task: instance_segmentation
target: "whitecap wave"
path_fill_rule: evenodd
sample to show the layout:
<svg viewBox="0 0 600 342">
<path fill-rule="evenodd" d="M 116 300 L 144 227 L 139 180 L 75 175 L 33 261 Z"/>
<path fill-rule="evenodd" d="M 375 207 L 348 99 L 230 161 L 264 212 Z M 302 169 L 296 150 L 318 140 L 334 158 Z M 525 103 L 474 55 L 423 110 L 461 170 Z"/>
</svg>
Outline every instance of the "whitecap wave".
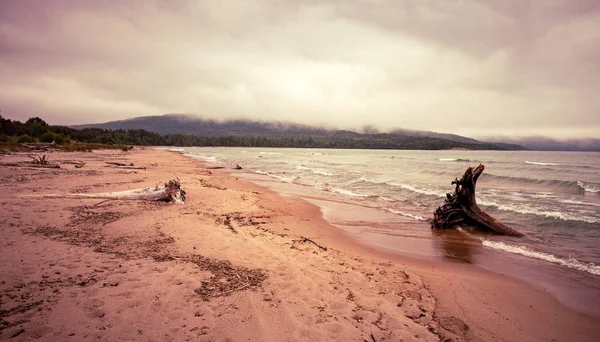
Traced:
<svg viewBox="0 0 600 342">
<path fill-rule="evenodd" d="M 262 151 L 260 152 L 259 153 L 259 154 L 264 155 L 280 155 L 284 153 L 276 152 L 266 152 Z"/>
<path fill-rule="evenodd" d="M 413 219 L 421 221 L 425 221 L 427 220 L 423 217 L 418 215 L 407 213 L 389 208 L 384 208 L 385 210 L 394 214 L 395 214 Z"/>
<path fill-rule="evenodd" d="M 472 161 L 470 159 L 452 158 L 440 158 L 437 160 L 445 162 L 468 162 Z"/>
<path fill-rule="evenodd" d="M 501 242 L 495 242 L 487 240 L 482 240 L 482 245 L 495 249 L 515 254 L 519 254 L 524 256 L 546 261 L 560 265 L 565 266 L 569 268 L 587 272 L 596 275 L 600 275 L 600 266 L 595 264 L 582 262 L 573 258 L 563 258 L 552 255 L 552 254 L 536 251 L 523 246 L 512 245 Z"/>
<path fill-rule="evenodd" d="M 588 206 L 593 206 L 600 207 L 600 204 L 590 203 L 582 201 L 565 199 L 567 200 L 562 200 L 560 201 L 561 203 L 577 205 Z"/>
<path fill-rule="evenodd" d="M 325 170 L 317 168 L 310 168 L 303 165 L 298 165 L 297 164 L 296 169 L 301 170 L 308 171 L 314 174 L 322 175 L 327 176 L 334 176 L 334 174 Z"/>
<path fill-rule="evenodd" d="M 525 164 L 535 165 L 544 166 L 557 166 L 561 164 L 546 162 L 539 162 L 529 161 L 525 161 Z"/>
<path fill-rule="evenodd" d="M 189 156 L 195 159 L 200 159 L 206 162 L 212 163 L 216 163 L 217 162 L 217 158 L 213 156 L 209 156 L 194 154 L 186 154 L 184 155 Z"/>
<path fill-rule="evenodd" d="M 596 193 L 600 192 L 600 184 L 597 184 L 589 182 L 578 180 L 577 183 L 578 186 L 582 189 L 587 192 L 591 192 Z"/>
<path fill-rule="evenodd" d="M 580 215 L 573 215 L 569 213 L 558 211 L 551 211 L 539 208 L 532 208 L 527 206 L 521 205 L 500 204 L 492 201 L 481 200 L 477 200 L 478 204 L 489 207 L 495 207 L 500 210 L 505 211 L 509 211 L 518 213 L 523 214 L 527 214 L 541 216 L 568 221 L 577 221 L 589 223 L 593 224 L 600 222 L 597 218 L 593 217 L 586 216 Z"/>
<path fill-rule="evenodd" d="M 435 190 L 429 189 L 419 188 L 409 184 L 391 182 L 383 181 L 379 181 L 362 176 L 357 180 L 375 184 L 384 184 L 400 188 L 416 193 L 433 196 L 445 198 L 446 196 L 445 194 Z"/>
<path fill-rule="evenodd" d="M 543 192 L 536 192 L 538 193 L 528 195 L 531 197 L 538 198 L 554 198 L 559 197 L 551 193 Z"/>
<path fill-rule="evenodd" d="M 362 194 L 356 193 L 352 191 L 346 189 L 336 188 L 331 188 L 330 191 L 333 192 L 349 196 L 354 197 L 369 197 L 369 195 Z"/>
<path fill-rule="evenodd" d="M 397 187 L 413 192 L 417 193 L 431 196 L 435 196 L 445 198 L 446 196 L 445 194 L 435 190 L 419 188 L 409 184 L 397 183 L 390 182 L 389 185 Z"/>
<path fill-rule="evenodd" d="M 266 172 L 259 170 L 255 170 L 255 173 L 265 175 L 279 180 L 286 183 L 291 183 L 295 181 L 298 177 L 294 176 L 290 177 L 286 177 L 280 176 Z"/>
</svg>

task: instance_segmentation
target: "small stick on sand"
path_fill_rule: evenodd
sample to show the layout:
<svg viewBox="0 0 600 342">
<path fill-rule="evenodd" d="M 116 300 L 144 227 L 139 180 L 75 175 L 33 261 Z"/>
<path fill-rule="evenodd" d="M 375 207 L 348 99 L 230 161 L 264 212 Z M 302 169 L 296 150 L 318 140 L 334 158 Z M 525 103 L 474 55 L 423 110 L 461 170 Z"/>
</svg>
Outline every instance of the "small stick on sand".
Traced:
<svg viewBox="0 0 600 342">
<path fill-rule="evenodd" d="M 105 162 L 106 164 L 113 165 L 121 167 L 128 166 L 134 166 L 134 164 L 133 163 L 129 164 L 127 164 L 116 162 Z"/>
<path fill-rule="evenodd" d="M 317 243 L 311 239 L 308 238 L 303 236 L 299 236 L 303 239 L 303 242 L 305 242 L 307 241 L 312 243 L 321 249 L 327 251 L 327 247 L 321 245 Z"/>
</svg>

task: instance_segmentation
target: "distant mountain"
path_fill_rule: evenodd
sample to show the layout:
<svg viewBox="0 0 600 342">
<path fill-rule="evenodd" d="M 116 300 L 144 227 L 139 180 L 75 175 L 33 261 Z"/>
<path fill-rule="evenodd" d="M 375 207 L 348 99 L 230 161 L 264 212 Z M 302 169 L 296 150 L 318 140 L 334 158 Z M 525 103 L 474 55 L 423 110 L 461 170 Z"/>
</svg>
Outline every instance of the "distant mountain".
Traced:
<svg viewBox="0 0 600 342">
<path fill-rule="evenodd" d="M 208 120 L 188 115 L 174 114 L 168 114 L 160 116 L 148 116 L 96 124 L 72 126 L 74 128 L 95 128 L 110 129 L 114 130 L 119 129 L 142 129 L 161 134 L 189 134 L 199 136 L 276 136 L 289 134 L 298 135 L 326 135 L 332 131 L 320 128 L 304 125 L 276 122 L 262 122 L 243 120 L 220 121 L 212 120 Z"/>
<path fill-rule="evenodd" d="M 523 146 L 527 149 L 543 151 L 600 151 L 600 139 L 570 139 L 560 140 L 544 137 L 524 137 L 522 138 L 490 138 L 490 141 L 500 143 L 517 144 Z"/>
<path fill-rule="evenodd" d="M 209 120 L 187 115 L 173 114 L 168 115 L 139 117 L 125 120 L 114 121 L 103 123 L 72 126 L 77 129 L 88 128 L 98 128 L 116 130 L 141 129 L 161 134 L 188 134 L 196 136 L 214 137 L 221 136 L 259 136 L 280 138 L 285 137 L 325 137 L 342 139 L 363 138 L 367 136 L 374 136 L 385 135 L 387 139 L 395 137 L 402 138 L 409 137 L 430 138 L 461 143 L 456 146 L 464 146 L 461 144 L 476 145 L 478 149 L 508 149 L 515 150 L 524 149 L 520 146 L 511 144 L 497 143 L 492 144 L 457 135 L 425 131 L 405 130 L 395 130 L 388 133 L 380 133 L 372 128 L 365 128 L 363 133 L 345 130 L 332 130 L 319 127 L 281 122 L 262 122 L 246 120 L 237 120 L 223 121 Z"/>
</svg>

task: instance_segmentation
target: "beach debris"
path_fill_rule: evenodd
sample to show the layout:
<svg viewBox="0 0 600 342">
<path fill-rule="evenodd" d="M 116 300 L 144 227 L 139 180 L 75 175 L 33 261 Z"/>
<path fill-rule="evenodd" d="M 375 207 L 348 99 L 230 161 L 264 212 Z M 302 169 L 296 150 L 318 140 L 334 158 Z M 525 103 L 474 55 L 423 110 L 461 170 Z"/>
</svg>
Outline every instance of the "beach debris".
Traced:
<svg viewBox="0 0 600 342">
<path fill-rule="evenodd" d="M 34 164 L 43 165 L 47 165 L 49 164 L 49 160 L 47 156 L 45 155 L 39 156 L 41 155 L 32 156 L 34 155 L 30 155 L 28 156 L 32 159 L 32 163 Z"/>
<path fill-rule="evenodd" d="M 193 178 L 193 179 L 198 180 L 200 184 L 204 187 L 214 188 L 218 190 L 227 190 L 227 188 L 222 186 L 207 182 L 206 180 L 194 177 Z"/>
<path fill-rule="evenodd" d="M 11 335 L 10 339 L 14 338 L 20 335 L 25 332 L 25 330 L 21 328 L 22 329 L 19 329 Z"/>
<path fill-rule="evenodd" d="M 260 287 L 262 283 L 267 277 L 263 270 L 259 269 L 250 269 L 245 267 L 232 265 L 230 261 L 226 260 L 218 260 L 209 258 L 199 255 L 190 255 L 186 260 L 196 265 L 203 271 L 208 271 L 213 274 L 211 277 L 201 282 L 201 286 L 193 291 L 203 300 L 207 301 L 212 298 L 227 296 L 236 291 L 240 291 Z"/>
<path fill-rule="evenodd" d="M 0 166 L 11 167 L 26 167 L 41 168 L 52 169 L 59 168 L 61 167 L 57 164 L 50 164 L 46 165 L 40 164 L 35 164 L 27 162 L 23 163 L 0 163 Z"/>
<path fill-rule="evenodd" d="M 154 187 L 144 188 L 117 192 L 101 193 L 81 193 L 57 194 L 22 195 L 23 197 L 46 198 L 71 198 L 75 199 L 86 198 L 91 198 L 119 200 L 136 200 L 159 201 L 169 202 L 177 204 L 184 204 L 186 197 L 186 192 L 181 187 L 180 179 L 177 177 L 176 179 L 170 180 L 162 185 L 159 184 Z"/>
<path fill-rule="evenodd" d="M 26 167 L 47 168 L 61 168 L 57 163 L 49 164 L 49 158 L 45 155 L 39 156 L 41 155 L 27 155 L 33 160 L 29 162 L 6 163 L 0 163 L 0 166 L 15 167 Z"/>
<path fill-rule="evenodd" d="M 519 236 L 523 236 L 523 234 L 499 221 L 487 214 L 478 207 L 475 196 L 476 183 L 484 168 L 484 164 L 478 164 L 480 166 L 467 168 L 461 179 L 456 178 L 451 184 L 456 186 L 453 194 L 448 193 L 442 205 L 434 211 L 433 219 L 429 221 L 433 229 L 443 229 L 454 228 L 460 225 L 472 226 L 486 231 L 504 235 Z"/>
<path fill-rule="evenodd" d="M 61 164 L 69 164 L 74 165 L 75 168 L 82 168 L 86 163 L 82 161 L 64 160 L 66 161 L 60 161 Z"/>
<path fill-rule="evenodd" d="M 121 167 L 130 166 L 134 166 L 134 164 L 132 163 L 128 164 L 116 162 L 104 162 L 107 164 L 116 166 Z"/>
<path fill-rule="evenodd" d="M 317 243 L 311 239 L 303 236 L 300 236 L 303 242 L 310 242 L 317 246 L 319 248 L 325 251 L 327 251 L 327 247 L 324 246 Z"/>
<path fill-rule="evenodd" d="M 146 170 L 146 167 L 135 167 L 133 163 L 128 164 L 117 162 L 105 162 L 106 164 L 110 164 L 106 166 L 109 167 L 110 167 L 122 169 L 129 169 Z"/>
<path fill-rule="evenodd" d="M 234 169 L 238 170 L 242 170 L 243 169 L 241 165 L 240 164 L 236 164 L 235 168 Z"/>
<path fill-rule="evenodd" d="M 230 230 L 234 233 L 237 234 L 238 232 L 233 225 L 231 221 L 231 216 L 228 214 L 226 214 L 224 219 L 219 218 L 218 217 L 216 221 L 218 224 L 222 224 L 224 225 Z"/>
</svg>

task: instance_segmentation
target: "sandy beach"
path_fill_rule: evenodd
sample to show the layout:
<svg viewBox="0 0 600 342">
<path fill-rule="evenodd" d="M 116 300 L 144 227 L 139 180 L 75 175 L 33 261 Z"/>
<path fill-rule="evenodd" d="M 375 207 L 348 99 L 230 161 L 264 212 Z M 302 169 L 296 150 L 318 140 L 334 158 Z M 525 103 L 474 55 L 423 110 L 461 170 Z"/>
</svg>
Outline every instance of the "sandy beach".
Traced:
<svg viewBox="0 0 600 342">
<path fill-rule="evenodd" d="M 409 259 L 361 244 L 352 235 L 326 222 L 319 207 L 298 199 L 280 196 L 273 191 L 236 177 L 235 170 L 212 170 L 200 162 L 177 153 L 148 148 L 136 148 L 131 151 L 95 151 L 91 153 L 48 152 L 51 162 L 59 162 L 61 169 L 48 169 L 2 166 L 0 174 L 0 340 L 32 341 L 369 341 L 600 341 L 600 319 L 566 308 L 547 292 L 509 277 L 465 265 Z M 130 200 L 110 200 L 95 198 L 64 198 L 66 194 L 106 193 L 154 186 L 178 177 L 188 196 L 185 204 Z M 0 162 L 11 163 L 30 160 L 26 154 L 0 155 Z M 138 169 L 111 167 L 107 162 L 134 164 Z M 39 196 L 53 194 L 54 198 Z"/>
</svg>

